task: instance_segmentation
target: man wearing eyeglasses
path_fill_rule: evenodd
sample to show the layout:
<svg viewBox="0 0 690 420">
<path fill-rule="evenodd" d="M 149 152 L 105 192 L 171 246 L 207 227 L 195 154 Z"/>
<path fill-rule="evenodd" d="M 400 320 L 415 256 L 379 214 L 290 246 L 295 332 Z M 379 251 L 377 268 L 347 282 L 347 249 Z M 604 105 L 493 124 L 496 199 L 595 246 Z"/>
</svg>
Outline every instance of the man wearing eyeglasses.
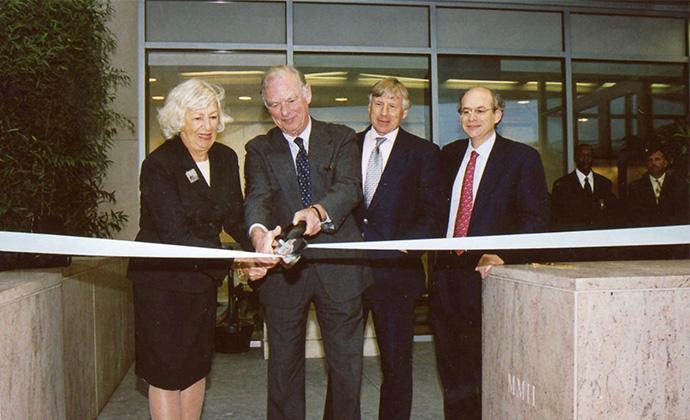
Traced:
<svg viewBox="0 0 690 420">
<path fill-rule="evenodd" d="M 464 93 L 459 104 L 460 123 L 470 138 L 455 141 L 442 149 L 441 155 L 444 181 L 449 193 L 446 237 L 479 236 L 546 231 L 549 218 L 548 195 L 543 166 L 537 151 L 524 144 L 503 138 L 494 130 L 503 117 L 504 103 L 500 95 L 485 87 L 475 87 Z M 445 419 L 481 419 L 482 341 L 482 279 L 487 278 L 493 265 L 523 261 L 526 255 L 507 251 L 492 253 L 477 251 L 456 250 L 438 253 L 430 294 L 437 365 L 443 387 Z"/>
</svg>

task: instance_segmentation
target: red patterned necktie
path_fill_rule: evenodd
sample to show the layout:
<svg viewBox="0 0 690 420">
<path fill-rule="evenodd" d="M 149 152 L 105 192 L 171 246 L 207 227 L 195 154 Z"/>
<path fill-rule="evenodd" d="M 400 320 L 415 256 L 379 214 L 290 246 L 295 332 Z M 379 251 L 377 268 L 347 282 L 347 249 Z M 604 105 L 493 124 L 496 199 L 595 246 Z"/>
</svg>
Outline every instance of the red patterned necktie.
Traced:
<svg viewBox="0 0 690 420">
<path fill-rule="evenodd" d="M 461 190 L 460 203 L 456 217 L 453 237 L 463 237 L 467 236 L 473 205 L 473 183 L 476 160 L 479 154 L 475 151 L 472 151 L 470 158 L 465 171 Z M 455 250 L 457 255 L 464 253 L 464 250 Z"/>
</svg>

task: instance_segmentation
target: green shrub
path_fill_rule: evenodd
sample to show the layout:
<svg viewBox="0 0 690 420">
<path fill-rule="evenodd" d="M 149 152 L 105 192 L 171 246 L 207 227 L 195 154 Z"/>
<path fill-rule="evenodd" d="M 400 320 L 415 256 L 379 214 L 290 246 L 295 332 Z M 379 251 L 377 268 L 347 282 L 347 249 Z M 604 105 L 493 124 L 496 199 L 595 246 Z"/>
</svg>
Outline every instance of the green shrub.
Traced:
<svg viewBox="0 0 690 420">
<path fill-rule="evenodd" d="M 125 72 L 111 66 L 110 57 L 116 45 L 114 37 L 106 25 L 112 11 L 109 1 L 97 0 L 1 0 L 0 9 L 0 230 L 31 231 L 40 220 L 59 220 L 65 234 L 107 237 L 120 230 L 127 217 L 123 212 L 98 208 L 103 204 L 115 204 L 115 192 L 103 190 L 103 181 L 110 162 L 108 155 L 117 126 L 132 129 L 132 123 L 112 109 L 116 88 L 130 82 Z"/>
</svg>

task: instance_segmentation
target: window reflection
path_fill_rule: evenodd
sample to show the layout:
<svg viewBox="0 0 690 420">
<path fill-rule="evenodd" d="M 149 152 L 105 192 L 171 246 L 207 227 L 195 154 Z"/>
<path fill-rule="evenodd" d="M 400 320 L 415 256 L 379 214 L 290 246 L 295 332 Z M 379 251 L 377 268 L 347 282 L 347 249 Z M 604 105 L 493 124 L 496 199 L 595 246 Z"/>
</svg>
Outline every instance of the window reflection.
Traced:
<svg viewBox="0 0 690 420">
<path fill-rule="evenodd" d="M 563 153 L 564 135 L 563 92 L 563 78 L 561 61 L 536 59 L 492 57 L 439 56 L 439 115 L 441 144 L 445 145 L 457 139 L 467 137 L 458 121 L 457 105 L 459 97 L 472 87 L 479 85 L 493 89 L 504 97 L 506 106 L 503 119 L 497 130 L 502 136 L 528 144 L 540 152 L 549 184 L 562 175 L 564 170 Z"/>
<path fill-rule="evenodd" d="M 613 180 L 617 195 L 625 198 L 627 183 L 640 177 L 647 170 L 644 161 L 644 145 L 658 137 L 659 133 L 687 115 L 688 111 L 686 66 L 682 64 L 608 62 L 579 60 L 573 62 L 573 79 L 575 91 L 574 116 L 577 123 L 575 131 L 575 143 L 593 144 L 595 157 L 594 170 Z"/>
<path fill-rule="evenodd" d="M 429 99 L 428 58 L 415 56 L 373 55 L 305 54 L 295 54 L 294 60 L 296 67 L 303 71 L 312 88 L 313 97 L 310 109 L 313 116 L 317 119 L 344 124 L 358 131 L 364 130 L 369 124 L 367 105 L 369 90 L 378 81 L 387 77 L 395 77 L 405 84 L 410 94 L 411 106 L 410 112 L 401 125 L 404 129 L 426 139 L 431 139 Z"/>
</svg>

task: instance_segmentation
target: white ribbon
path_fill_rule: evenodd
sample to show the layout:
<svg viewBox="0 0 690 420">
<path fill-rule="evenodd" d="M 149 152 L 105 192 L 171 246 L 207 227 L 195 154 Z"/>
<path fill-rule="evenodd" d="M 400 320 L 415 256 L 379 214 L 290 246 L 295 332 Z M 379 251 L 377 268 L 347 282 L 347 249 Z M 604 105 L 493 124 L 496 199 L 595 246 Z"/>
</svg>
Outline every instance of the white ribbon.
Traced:
<svg viewBox="0 0 690 420">
<path fill-rule="evenodd" d="M 317 244 L 309 244 L 307 248 L 318 249 L 349 249 L 372 250 L 496 250 L 519 249 L 574 248 L 629 246 L 690 244 L 690 225 L 620 229 L 520 234 L 450 238 L 406 240 Z"/>
<path fill-rule="evenodd" d="M 220 259 L 269 257 L 273 255 L 257 253 L 211 248 L 129 241 L 46 234 L 11 232 L 0 232 L 0 251 L 37 253 L 44 254 L 57 254 L 77 256 L 147 257 L 164 258 L 207 258 Z"/>
<path fill-rule="evenodd" d="M 574 248 L 690 244 L 690 225 L 641 228 L 503 235 L 470 237 L 385 241 L 309 244 L 307 248 L 316 249 L 404 250 L 496 250 L 519 249 Z M 268 254 L 220 249 L 119 240 L 45 234 L 0 231 L 0 251 L 83 256 L 141 257 L 160 258 L 208 258 L 219 259 L 242 258 L 259 258 L 273 256 Z"/>
</svg>

